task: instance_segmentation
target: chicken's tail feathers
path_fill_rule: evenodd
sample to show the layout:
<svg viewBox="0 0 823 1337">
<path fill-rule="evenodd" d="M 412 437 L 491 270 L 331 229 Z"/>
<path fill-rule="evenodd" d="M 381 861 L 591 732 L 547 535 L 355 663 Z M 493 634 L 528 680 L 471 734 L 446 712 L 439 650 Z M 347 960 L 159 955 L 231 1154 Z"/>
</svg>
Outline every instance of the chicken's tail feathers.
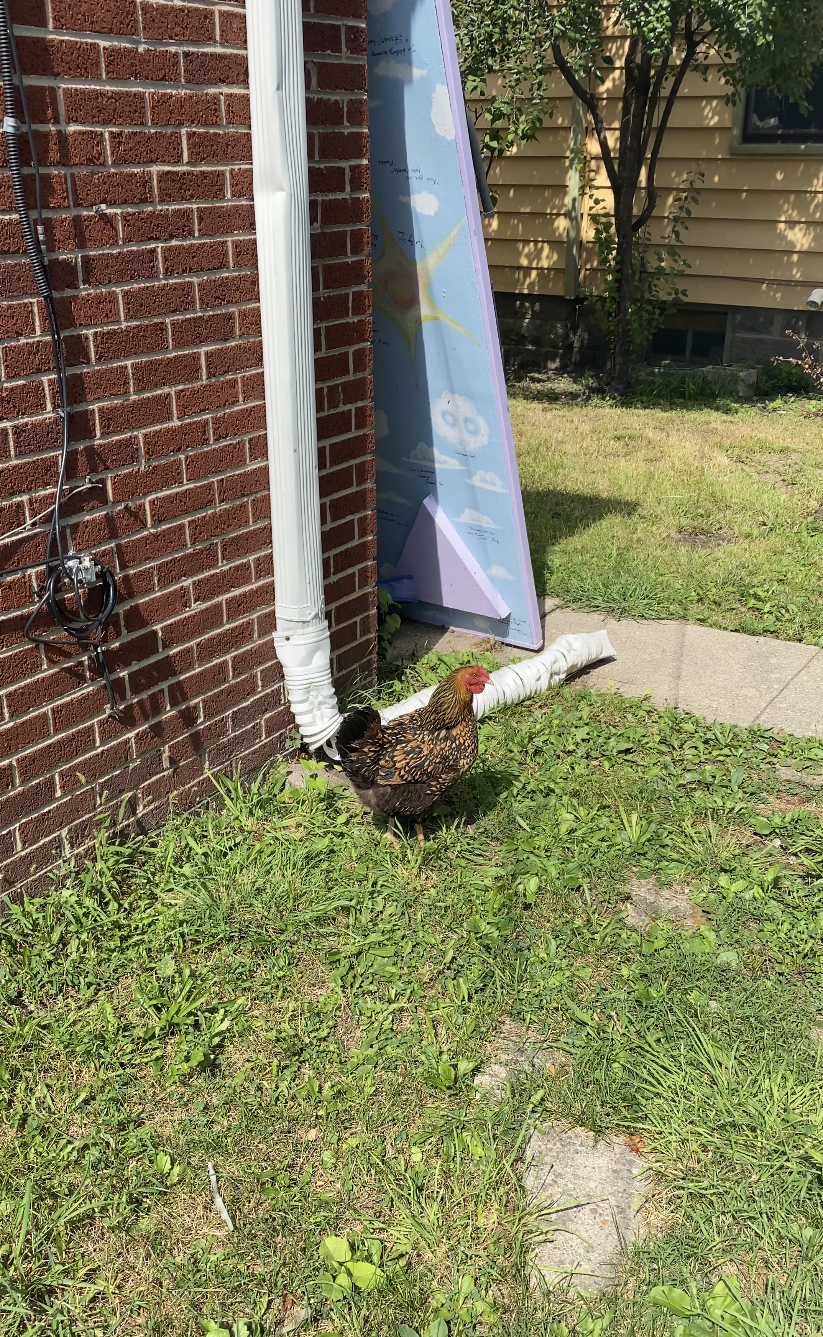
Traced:
<svg viewBox="0 0 823 1337">
<path fill-rule="evenodd" d="M 335 743 L 342 761 L 348 759 L 352 747 L 364 741 L 375 741 L 379 739 L 382 727 L 378 711 L 371 707 L 363 707 L 349 712 L 344 718 L 336 736 Z"/>
</svg>

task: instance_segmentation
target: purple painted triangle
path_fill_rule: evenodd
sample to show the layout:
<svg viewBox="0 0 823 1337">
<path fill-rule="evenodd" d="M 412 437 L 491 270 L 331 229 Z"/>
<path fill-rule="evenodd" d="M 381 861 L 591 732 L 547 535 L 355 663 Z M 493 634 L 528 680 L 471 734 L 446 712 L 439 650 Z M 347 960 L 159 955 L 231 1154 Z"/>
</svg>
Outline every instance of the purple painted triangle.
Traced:
<svg viewBox="0 0 823 1337">
<path fill-rule="evenodd" d="M 394 576 L 409 575 L 414 577 L 420 601 L 500 620 L 510 616 L 511 611 L 434 498 L 429 496 L 424 499 L 409 535 L 395 571 Z"/>
</svg>

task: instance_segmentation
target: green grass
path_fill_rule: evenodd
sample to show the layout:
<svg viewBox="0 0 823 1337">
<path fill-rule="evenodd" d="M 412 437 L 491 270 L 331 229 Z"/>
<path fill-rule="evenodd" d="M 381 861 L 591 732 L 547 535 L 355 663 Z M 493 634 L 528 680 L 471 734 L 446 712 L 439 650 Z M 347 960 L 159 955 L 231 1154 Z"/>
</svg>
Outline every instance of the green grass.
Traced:
<svg viewBox="0 0 823 1337">
<path fill-rule="evenodd" d="M 0 928 L 0 1331 L 5 1334 L 274 1334 L 286 1294 L 312 1306 L 306 1332 L 444 1337 L 674 1334 L 676 1318 L 649 1300 L 655 1286 L 680 1287 L 696 1312 L 718 1313 L 711 1289 L 725 1276 L 755 1319 L 684 1320 L 683 1334 L 815 1332 L 823 1323 L 823 1057 L 808 1036 L 823 1003 L 823 810 L 806 789 L 779 781 L 774 762 L 819 768 L 821 745 L 702 721 L 640 702 L 564 689 L 482 721 L 480 761 L 432 826 L 428 846 L 391 848 L 351 796 L 311 769 L 306 790 L 286 789 L 283 769 L 250 786 L 224 779 L 214 810 L 174 818 L 155 837 L 121 843 L 102 832 L 94 857 L 47 896 L 10 909 Z M 528 1287 L 529 1249 L 537 1226 L 519 1184 L 518 1159 L 531 1127 L 551 1119 L 641 1140 L 655 1177 L 654 1234 L 628 1254 L 616 1295 L 590 1304 Z M 570 1056 L 562 1072 L 525 1077 L 498 1106 L 476 1098 L 471 1079 L 504 1019 L 529 1027 Z M 630 930 L 620 912 L 630 874 L 688 885 L 707 918 L 700 930 Z M 382 691 L 400 697 L 452 662 L 433 658 Z M 236 1231 L 228 1233 L 211 1200 L 206 1169 L 211 1160 Z"/>
<path fill-rule="evenodd" d="M 823 456 L 820 449 L 821 417 L 805 416 L 799 400 L 754 407 L 730 403 L 710 408 L 628 406 L 589 399 L 579 403 L 544 402 L 514 390 L 511 405 L 537 591 L 557 597 L 569 606 L 602 610 L 618 616 L 680 619 L 823 646 L 823 511 Z"/>
</svg>

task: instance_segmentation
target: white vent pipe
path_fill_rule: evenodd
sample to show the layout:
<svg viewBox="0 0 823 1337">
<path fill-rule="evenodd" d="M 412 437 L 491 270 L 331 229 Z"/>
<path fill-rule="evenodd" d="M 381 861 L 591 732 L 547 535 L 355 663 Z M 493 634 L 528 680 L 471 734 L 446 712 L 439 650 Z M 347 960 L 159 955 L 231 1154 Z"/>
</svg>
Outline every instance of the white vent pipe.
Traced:
<svg viewBox="0 0 823 1337">
<path fill-rule="evenodd" d="M 301 0 L 246 0 L 255 207 L 271 500 L 276 623 L 275 646 L 283 668 L 290 705 L 305 744 L 313 751 L 325 744 L 330 755 L 336 755 L 332 741 L 341 721 L 331 677 L 331 649 L 324 599 L 317 450 L 304 66 Z M 478 718 L 496 706 L 520 701 L 596 660 L 614 655 L 606 632 L 565 636 L 538 656 L 494 672 L 491 684 L 474 702 Z M 432 687 L 380 713 L 385 721 L 407 714 L 429 701 Z"/>
<path fill-rule="evenodd" d="M 483 692 L 475 696 L 473 701 L 475 717 L 480 718 L 498 706 L 515 704 L 531 696 L 544 692 L 551 686 L 592 663 L 605 659 L 616 658 L 606 630 L 593 633 L 565 634 L 539 654 L 494 671 Z M 405 715 L 427 704 L 435 688 L 431 685 L 401 702 L 380 710 L 381 719 L 384 724 Z"/>
<path fill-rule="evenodd" d="M 313 750 L 335 734 L 341 721 L 331 677 L 331 654 L 323 585 L 316 419 L 304 61 L 301 0 L 246 0 L 255 207 L 271 501 L 276 627 L 274 642 L 283 670 L 291 709 L 306 745 Z"/>
</svg>

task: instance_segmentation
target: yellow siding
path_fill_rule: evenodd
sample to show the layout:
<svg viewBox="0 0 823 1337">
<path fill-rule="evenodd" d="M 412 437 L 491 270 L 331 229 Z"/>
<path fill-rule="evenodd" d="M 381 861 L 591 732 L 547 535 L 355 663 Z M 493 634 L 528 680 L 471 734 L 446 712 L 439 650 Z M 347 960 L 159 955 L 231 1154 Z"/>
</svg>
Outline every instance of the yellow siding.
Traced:
<svg viewBox="0 0 823 1337">
<path fill-rule="evenodd" d="M 733 109 L 724 102 L 725 88 L 714 71 L 707 82 L 694 75 L 686 80 L 664 141 L 657 175 L 659 199 L 652 225 L 653 237 L 660 236 L 675 190 L 699 168 L 705 177 L 688 229 L 683 233 L 682 253 L 691 266 L 683 281 L 689 301 L 720 305 L 775 306 L 789 310 L 803 308 L 809 287 L 823 282 L 823 145 L 820 155 L 732 154 L 730 150 Z M 497 217 L 486 226 L 488 255 L 495 289 L 561 295 L 564 291 L 569 132 L 572 101 L 559 81 L 555 114 L 535 141 L 514 152 L 495 167 L 491 182 L 498 195 Z M 583 239 L 580 280 L 583 285 L 598 286 L 588 198 L 583 201 Z M 586 142 L 592 168 L 594 195 L 611 201 L 607 179 L 589 121 Z M 618 112 L 618 100 L 609 97 L 605 112 L 606 123 L 614 126 Z"/>
</svg>

